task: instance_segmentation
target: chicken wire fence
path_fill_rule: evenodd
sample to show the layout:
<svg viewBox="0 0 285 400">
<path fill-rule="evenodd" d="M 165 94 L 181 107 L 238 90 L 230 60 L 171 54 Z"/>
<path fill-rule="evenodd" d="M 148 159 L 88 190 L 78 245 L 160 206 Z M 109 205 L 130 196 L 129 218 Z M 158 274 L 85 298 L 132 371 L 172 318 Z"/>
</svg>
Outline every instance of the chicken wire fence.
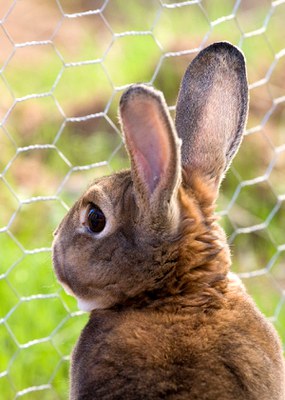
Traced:
<svg viewBox="0 0 285 400">
<path fill-rule="evenodd" d="M 92 179 L 127 166 L 128 160 L 123 146 L 117 119 L 117 106 L 123 90 L 133 82 L 147 82 L 163 91 L 173 115 L 180 80 L 187 65 L 202 48 L 215 41 L 227 40 L 239 46 L 246 55 L 251 98 L 249 118 L 244 141 L 223 185 L 217 209 L 233 250 L 233 271 L 239 274 L 260 308 L 274 323 L 285 344 L 285 167 L 285 52 L 284 35 L 285 1 L 245 0 L 196 0 L 179 2 L 156 0 L 132 0 L 127 3 L 122 0 L 48 0 L 9 0 L 0 2 L 0 258 L 0 399 L 67 399 L 69 356 L 76 339 L 88 316 L 78 311 L 75 300 L 67 296 L 56 282 L 51 263 L 52 232 L 70 206 Z"/>
</svg>

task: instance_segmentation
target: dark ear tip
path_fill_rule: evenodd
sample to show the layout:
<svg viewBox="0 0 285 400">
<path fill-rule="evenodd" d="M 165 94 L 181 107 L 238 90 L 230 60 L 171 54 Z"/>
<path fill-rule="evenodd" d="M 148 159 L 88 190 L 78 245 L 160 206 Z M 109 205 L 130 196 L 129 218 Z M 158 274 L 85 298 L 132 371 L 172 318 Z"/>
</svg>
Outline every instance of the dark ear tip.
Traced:
<svg viewBox="0 0 285 400">
<path fill-rule="evenodd" d="M 200 56 L 202 57 L 207 55 L 208 56 L 212 55 L 215 56 L 219 56 L 224 57 L 229 60 L 234 61 L 236 60 L 240 65 L 245 65 L 245 58 L 241 50 L 237 47 L 228 42 L 224 41 L 225 42 L 217 42 L 210 45 L 201 51 L 198 57 Z"/>
<path fill-rule="evenodd" d="M 135 99 L 141 98 L 148 99 L 155 99 L 155 100 L 160 102 L 160 104 L 163 100 L 163 96 L 162 93 L 158 91 L 153 89 L 153 88 L 143 84 L 133 84 L 124 92 L 120 100 L 120 108 L 121 110 L 131 101 Z"/>
</svg>

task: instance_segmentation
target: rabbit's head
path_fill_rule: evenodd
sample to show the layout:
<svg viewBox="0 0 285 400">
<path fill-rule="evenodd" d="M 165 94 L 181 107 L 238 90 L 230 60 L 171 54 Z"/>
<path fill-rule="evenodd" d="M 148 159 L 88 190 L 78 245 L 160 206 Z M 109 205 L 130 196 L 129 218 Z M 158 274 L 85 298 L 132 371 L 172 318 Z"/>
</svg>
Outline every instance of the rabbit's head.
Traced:
<svg viewBox="0 0 285 400">
<path fill-rule="evenodd" d="M 120 104 L 120 116 L 125 142 L 131 160 L 131 169 L 101 178 L 94 182 L 70 210 L 56 230 L 53 248 L 53 259 L 57 277 L 67 291 L 76 297 L 80 308 L 89 311 L 96 308 L 108 308 L 116 305 L 137 304 L 194 292 L 199 287 L 211 287 L 225 280 L 229 264 L 228 248 L 213 215 L 214 206 L 221 180 L 240 144 L 246 119 L 248 103 L 248 93 L 244 59 L 239 50 L 228 43 L 216 43 L 201 51 L 188 67 L 181 85 L 176 110 L 176 122 L 174 127 L 162 94 L 144 85 L 132 85 L 122 96 Z"/>
</svg>

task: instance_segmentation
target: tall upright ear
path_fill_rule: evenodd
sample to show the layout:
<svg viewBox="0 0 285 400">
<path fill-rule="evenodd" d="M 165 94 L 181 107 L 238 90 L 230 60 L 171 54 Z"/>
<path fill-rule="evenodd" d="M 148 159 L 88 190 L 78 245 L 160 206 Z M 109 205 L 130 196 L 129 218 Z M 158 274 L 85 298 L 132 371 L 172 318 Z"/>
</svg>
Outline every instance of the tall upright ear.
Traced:
<svg viewBox="0 0 285 400">
<path fill-rule="evenodd" d="M 176 133 L 175 128 L 170 116 L 163 96 L 161 93 L 143 85 L 132 85 L 123 95 L 120 102 L 120 114 L 121 122 L 125 138 L 125 142 L 131 161 L 131 168 L 136 194 L 143 207 L 155 212 L 159 209 L 163 210 L 163 205 L 168 206 L 170 201 L 180 182 L 181 171 L 180 148 L 180 141 Z"/>
<path fill-rule="evenodd" d="M 228 167 L 240 144 L 246 121 L 248 108 L 248 89 L 244 57 L 238 49 L 229 43 L 222 42 L 211 45 L 202 51 L 198 55 L 191 63 L 186 71 L 182 81 L 178 98 L 176 112 L 176 126 L 177 132 L 182 141 L 182 164 L 186 174 L 186 183 L 190 181 L 192 174 L 201 174 L 214 185 L 214 189 L 218 189 L 220 183 Z"/>
</svg>

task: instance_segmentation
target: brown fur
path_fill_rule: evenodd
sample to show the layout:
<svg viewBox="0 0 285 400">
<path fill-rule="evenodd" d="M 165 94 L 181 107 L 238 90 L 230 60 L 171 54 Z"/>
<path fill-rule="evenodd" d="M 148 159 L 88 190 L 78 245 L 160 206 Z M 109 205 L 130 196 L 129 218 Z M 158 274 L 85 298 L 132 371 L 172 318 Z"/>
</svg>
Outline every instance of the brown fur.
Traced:
<svg viewBox="0 0 285 400">
<path fill-rule="evenodd" d="M 146 400 L 156 399 L 223 400 L 285 400 L 284 363 L 279 338 L 271 325 L 258 310 L 247 294 L 240 281 L 229 273 L 230 255 L 224 232 L 217 223 L 214 210 L 218 186 L 240 142 L 247 108 L 247 97 L 235 93 L 247 93 L 243 58 L 237 50 L 227 43 L 212 45 L 198 56 L 192 68 L 191 83 L 184 79 L 179 99 L 181 112 L 181 93 L 187 86 L 200 95 L 201 75 L 206 57 L 210 62 L 203 74 L 214 65 L 214 73 L 202 79 L 203 84 L 212 88 L 208 94 L 204 90 L 208 113 L 212 111 L 211 121 L 221 118 L 230 120 L 212 127 L 215 134 L 213 151 L 204 153 L 211 140 L 208 121 L 204 131 L 200 119 L 198 136 L 193 120 L 194 139 L 188 139 L 182 128 L 177 132 L 182 139 L 182 164 L 180 164 L 180 144 L 161 94 L 141 85 L 132 87 L 123 96 L 121 104 L 121 118 L 132 166 L 131 171 L 124 171 L 98 180 L 91 185 L 66 216 L 57 230 L 53 249 L 54 265 L 59 280 L 76 297 L 91 309 L 90 320 L 82 332 L 72 356 L 71 381 L 71 400 L 107 399 Z M 227 81 L 225 85 L 232 88 L 227 100 L 235 115 L 221 115 L 216 109 L 217 97 L 212 95 L 217 77 L 221 72 Z M 96 234 L 87 229 L 86 213 L 90 204 L 96 204 L 105 214 L 107 223 L 102 233 Z M 188 113 L 195 98 L 186 96 Z M 216 127 L 231 127 L 228 134 Z M 183 125 L 178 114 L 177 128 Z"/>
</svg>

